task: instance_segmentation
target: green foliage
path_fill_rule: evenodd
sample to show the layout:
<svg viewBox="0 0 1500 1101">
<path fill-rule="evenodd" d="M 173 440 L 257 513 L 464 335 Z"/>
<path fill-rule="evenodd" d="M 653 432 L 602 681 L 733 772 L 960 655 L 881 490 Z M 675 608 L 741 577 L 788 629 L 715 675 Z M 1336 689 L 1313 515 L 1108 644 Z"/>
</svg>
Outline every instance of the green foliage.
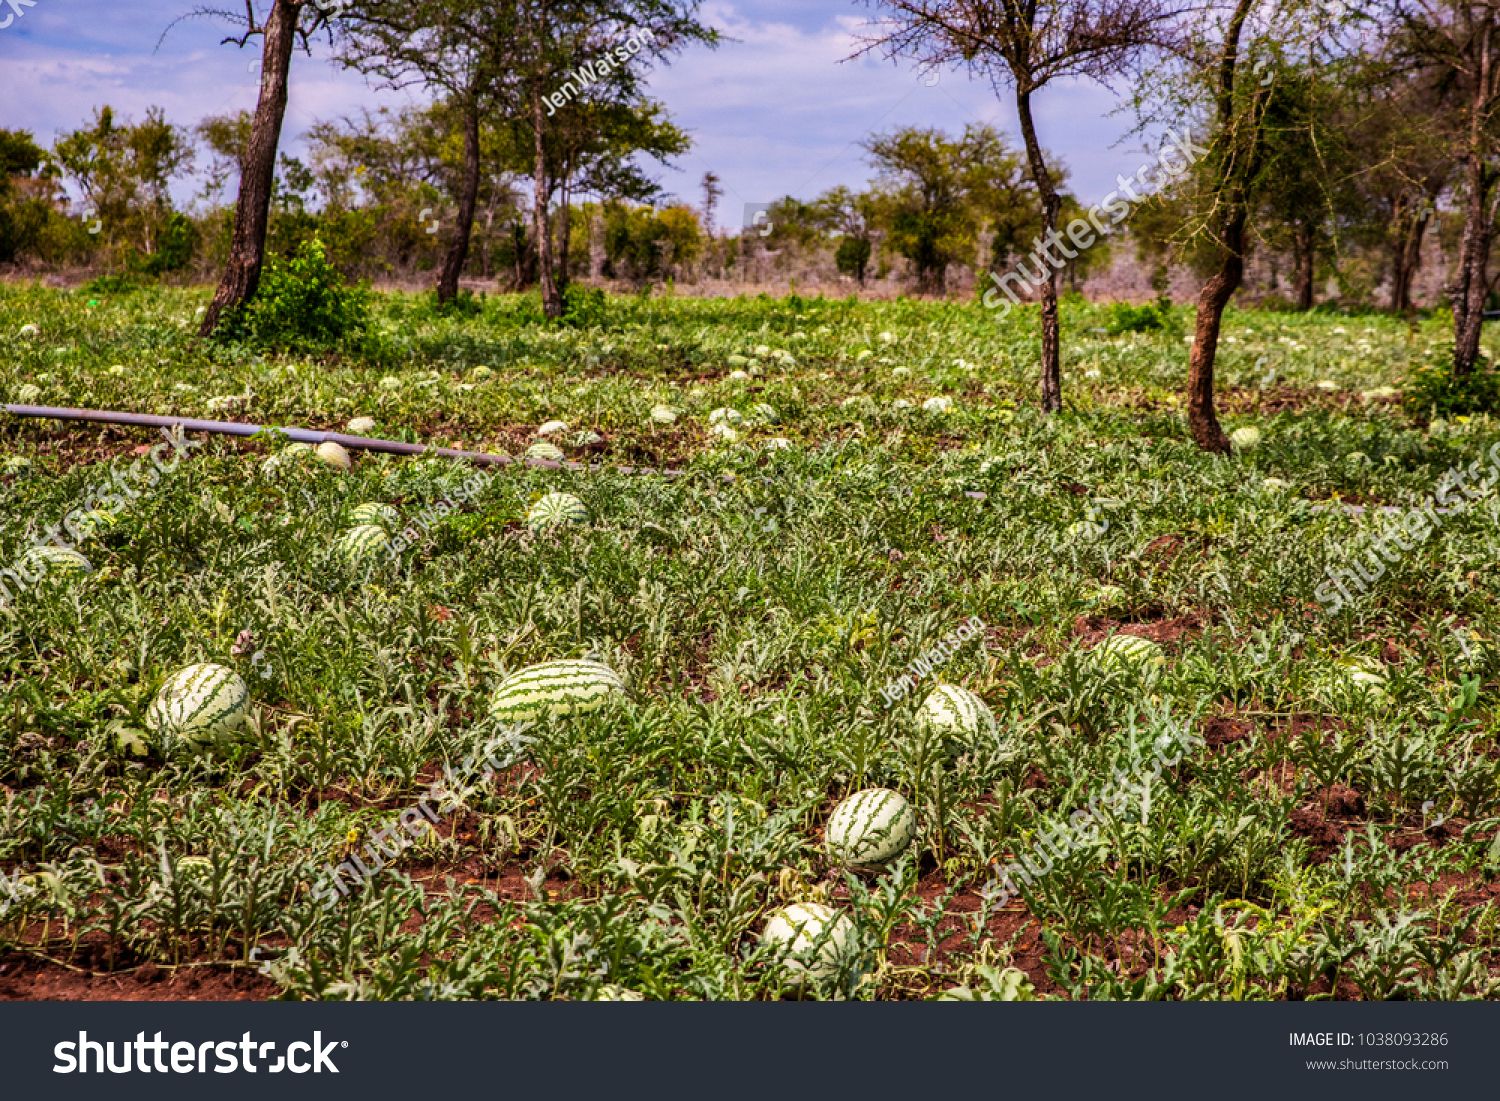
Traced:
<svg viewBox="0 0 1500 1101">
<path fill-rule="evenodd" d="M 1490 414 L 1500 411 L 1500 375 L 1488 358 L 1482 355 L 1471 372 L 1461 376 L 1454 375 L 1451 356 L 1442 355 L 1429 358 L 1411 368 L 1401 385 L 1403 403 L 1417 415 L 1445 418 L 1456 415 Z"/>
<path fill-rule="evenodd" d="M 1173 320 L 1170 300 L 1164 297 L 1153 302 L 1139 305 L 1121 302 L 1111 304 L 1108 308 L 1106 327 L 1111 335 L 1159 331 L 1170 328 Z"/>
<path fill-rule="evenodd" d="M 564 311 L 563 320 L 568 324 L 586 328 L 599 326 L 604 323 L 607 315 L 608 303 L 607 297 L 602 289 L 590 287 L 575 283 L 570 283 L 563 289 Z"/>
<path fill-rule="evenodd" d="M 366 288 L 348 285 L 340 272 L 328 260 L 321 239 L 314 238 L 303 244 L 289 260 L 271 256 L 265 265 L 256 294 L 245 307 L 226 317 L 215 334 L 222 341 L 248 344 L 253 347 L 309 352 L 347 349 L 365 331 L 368 322 L 369 296 Z"/>
<path fill-rule="evenodd" d="M 1217 370 L 1266 441 L 1231 462 L 1204 459 L 1168 406 L 1183 381 L 1181 342 L 1107 336 L 1108 310 L 1067 298 L 1071 409 L 1045 418 L 1032 408 L 1035 313 L 929 301 L 612 296 L 600 329 L 544 324 L 535 296 L 491 295 L 478 316 L 440 315 L 426 294 L 372 295 L 370 329 L 388 343 L 389 371 L 361 346 L 318 363 L 196 340 L 203 291 L 156 286 L 129 296 L 88 296 L 10 282 L 0 286 L 0 393 L 36 384 L 45 403 L 320 426 L 373 416 L 380 434 L 518 451 L 545 419 L 569 424 L 547 438 L 599 471 L 475 470 L 443 461 L 358 454 L 347 473 L 293 458 L 266 468 L 275 442 L 208 440 L 155 481 L 131 478 L 117 518 L 79 542 L 94 571 L 17 591 L 0 625 L 6 716 L 0 730 L 0 867 L 47 884 L 0 910 L 0 956 L 37 953 L 103 974 L 150 966 L 235 974 L 245 994 L 293 999 L 591 999 L 613 984 L 659 999 L 772 999 L 782 994 L 758 934 L 770 912 L 793 901 L 825 900 L 855 923 L 862 967 L 810 997 L 1016 999 L 1495 998 L 1500 963 L 1492 892 L 1500 817 L 1500 597 L 1494 500 L 1480 495 L 1392 555 L 1363 599 L 1330 614 L 1317 588 L 1444 479 L 1500 444 L 1500 422 L 1484 417 L 1423 430 L 1377 393 L 1446 337 L 1443 320 L 1228 312 Z M 617 668 L 631 693 L 605 712 L 543 723 L 521 766 L 464 787 L 462 806 L 329 912 L 310 891 L 350 849 L 360 850 L 495 733 L 486 711 L 504 674 L 530 663 L 588 655 Z M 9 426 L 0 488 L 0 563 L 13 564 L 46 528 L 118 481 L 85 435 L 30 421 Z M 255 720 L 236 744 L 206 759 L 144 754 L 133 732 L 165 674 L 205 659 L 232 666 L 250 685 Z M 899 789 L 919 815 L 918 844 L 884 872 L 855 876 L 829 864 L 822 831 L 833 803 L 868 785 Z M 951 746 L 913 721 L 926 686 L 937 679 L 973 690 L 997 713 L 998 739 Z M 982 897 L 994 874 L 1097 799 L 1092 835 L 997 913 Z M 417 537 L 392 559 L 350 564 L 336 550 L 356 505 L 387 503 Z M 578 494 L 594 519 L 542 537 L 521 522 L 533 500 L 554 489 Z M 1159 638 L 1160 668 L 1097 667 L 1090 649 L 1115 630 Z M 1380 657 L 1387 699 L 1350 691 L 1339 660 Z M 947 658 L 894 704 L 881 691 L 942 643 Z M 1143 773 L 1158 737 L 1199 734 L 1179 763 Z M 711 411 L 744 412 L 735 443 L 709 433 Z M 619 465 L 682 468 L 682 478 L 622 474 Z M 973 615 L 987 628 L 950 649 L 954 628 Z M 680 411 L 671 426 L 651 419 L 658 403 Z"/>
<path fill-rule="evenodd" d="M 841 273 L 856 278 L 861 285 L 865 282 L 867 269 L 872 253 L 872 244 L 868 237 L 845 236 L 841 239 L 835 254 L 836 267 Z"/>
</svg>

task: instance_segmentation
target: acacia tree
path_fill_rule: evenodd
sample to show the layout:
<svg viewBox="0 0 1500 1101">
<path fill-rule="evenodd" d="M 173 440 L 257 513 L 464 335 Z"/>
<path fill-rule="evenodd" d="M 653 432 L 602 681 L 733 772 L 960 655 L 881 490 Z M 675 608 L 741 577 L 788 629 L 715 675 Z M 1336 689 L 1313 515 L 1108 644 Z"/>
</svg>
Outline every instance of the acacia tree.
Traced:
<svg viewBox="0 0 1500 1101">
<path fill-rule="evenodd" d="M 910 57 L 926 67 L 962 67 L 990 82 L 998 94 L 1008 87 L 1013 95 L 1031 180 L 1041 199 L 1043 235 L 1054 245 L 1060 238 L 1057 230 L 1063 203 L 1055 169 L 1050 165 L 1038 135 L 1033 110 L 1034 97 L 1052 82 L 1082 77 L 1105 82 L 1125 71 L 1143 49 L 1153 44 L 1169 13 L 1165 0 L 865 0 L 885 14 L 859 53 L 877 50 L 891 58 Z M 1050 267 L 1041 286 L 1041 405 L 1048 413 L 1061 409 L 1059 271 Z"/>
<path fill-rule="evenodd" d="M 241 27 L 240 33 L 226 37 L 221 42 L 243 48 L 258 37 L 262 41 L 258 97 L 250 128 L 249 140 L 241 159 L 232 237 L 225 269 L 200 325 L 200 337 L 212 334 L 224 312 L 242 306 L 255 294 L 261 274 L 278 151 L 288 97 L 291 57 L 299 41 L 306 50 L 311 35 L 328 23 L 330 4 L 323 0 L 271 0 L 263 16 L 253 0 L 244 0 L 243 14 L 199 7 L 184 17 L 205 16 L 228 19 Z"/>
<path fill-rule="evenodd" d="M 1458 263 L 1449 292 L 1454 320 L 1453 377 L 1459 380 L 1474 370 L 1479 358 L 1484 306 L 1489 290 L 1489 266 L 1497 204 L 1496 184 L 1500 177 L 1500 15 L 1500 0 L 1388 0 L 1386 11 L 1391 22 L 1390 55 L 1397 64 L 1427 75 L 1441 91 L 1443 105 L 1457 112 L 1459 124 L 1452 138 L 1460 162 L 1463 193 L 1463 226 Z M 1443 127 L 1441 110 L 1432 125 Z"/>
<path fill-rule="evenodd" d="M 518 85 L 517 121 L 528 133 L 532 175 L 532 226 L 537 272 L 546 317 L 561 317 L 563 304 L 551 227 L 551 205 L 563 182 L 557 173 L 566 170 L 566 153 L 579 115 L 600 102 L 640 109 L 644 104 L 644 81 L 652 64 L 665 62 L 691 42 L 717 43 L 717 33 L 697 20 L 700 0 L 515 0 L 515 30 L 506 47 L 506 61 Z M 631 151 L 615 149 L 611 151 L 627 158 Z"/>
<path fill-rule="evenodd" d="M 345 17 L 339 53 L 342 63 L 381 80 L 386 87 L 400 89 L 418 85 L 440 92 L 459 120 L 462 139 L 462 160 L 455 193 L 456 214 L 437 284 L 437 300 L 444 304 L 456 298 L 469 251 L 481 183 L 481 123 L 486 112 L 516 110 L 518 85 L 508 65 L 509 45 L 516 33 L 516 4 L 488 0 L 367 0 Z"/>
</svg>

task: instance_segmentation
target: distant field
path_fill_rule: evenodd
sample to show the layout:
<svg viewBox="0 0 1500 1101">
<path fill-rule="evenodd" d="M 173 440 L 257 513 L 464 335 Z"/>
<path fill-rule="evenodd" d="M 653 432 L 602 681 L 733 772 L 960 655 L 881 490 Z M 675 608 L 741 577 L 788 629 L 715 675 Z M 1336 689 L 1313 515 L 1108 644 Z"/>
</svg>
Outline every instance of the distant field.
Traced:
<svg viewBox="0 0 1500 1101">
<path fill-rule="evenodd" d="M 1176 330 L 1110 336 L 1107 307 L 1064 306 L 1065 414 L 1036 413 L 1034 313 L 912 301 L 613 298 L 591 326 L 544 325 L 532 299 L 492 297 L 473 318 L 438 318 L 420 296 L 380 296 L 366 354 L 338 363 L 259 357 L 201 346 L 191 336 L 204 293 L 147 291 L 117 296 L 0 286 L 0 391 L 7 400 L 331 428 L 368 415 L 378 435 L 521 453 L 548 419 L 569 426 L 549 437 L 573 459 L 682 468 L 679 478 L 509 468 L 484 475 L 440 461 L 356 457 L 347 474 L 261 442 L 209 440 L 161 473 L 144 461 L 151 433 L 0 418 L 0 568 L 11 568 L 114 475 L 133 495 L 118 517 L 76 544 L 89 569 L 27 584 L 0 573 L 0 997 L 95 997 L 733 999 L 783 996 L 786 973 L 759 933 L 777 908 L 823 900 L 853 922 L 854 947 L 806 996 L 1144 998 L 1488 998 L 1499 980 L 1500 756 L 1493 702 L 1500 657 L 1500 495 L 1489 488 L 1496 421 L 1416 424 L 1385 389 L 1448 334 L 1445 322 L 1231 311 L 1220 363 L 1225 428 L 1258 427 L 1262 442 L 1226 460 L 1194 449 L 1177 412 L 1192 315 L 1175 313 Z M 535 722 L 495 776 L 456 786 L 500 729 L 489 706 L 504 675 L 532 663 L 586 656 L 609 665 L 630 689 L 602 711 Z M 215 752 L 166 752 L 140 732 L 163 679 L 198 661 L 233 667 L 253 698 L 248 728 Z M 899 790 L 917 810 L 918 839 L 892 866 L 858 874 L 830 866 L 821 829 L 839 799 L 873 785 Z M 438 790 L 453 796 L 429 831 L 331 906 L 318 897 L 327 872 Z M 937 682 L 971 689 L 994 711 L 997 733 L 941 735 L 916 717 Z M 354 562 L 342 542 L 356 504 L 390 504 L 410 546 Z M 1429 536 L 1394 539 L 1392 526 L 1475 462 L 1474 497 L 1447 491 Z M 577 494 L 591 520 L 533 532 L 527 508 L 551 489 Z M 901 691 L 911 664 L 976 616 L 983 630 Z M 1331 611 L 1328 572 L 1374 561 L 1376 577 Z M 1158 642 L 1160 664 L 1093 652 L 1117 633 Z M 1011 865 L 1031 869 L 1014 894 L 1000 888 Z"/>
</svg>

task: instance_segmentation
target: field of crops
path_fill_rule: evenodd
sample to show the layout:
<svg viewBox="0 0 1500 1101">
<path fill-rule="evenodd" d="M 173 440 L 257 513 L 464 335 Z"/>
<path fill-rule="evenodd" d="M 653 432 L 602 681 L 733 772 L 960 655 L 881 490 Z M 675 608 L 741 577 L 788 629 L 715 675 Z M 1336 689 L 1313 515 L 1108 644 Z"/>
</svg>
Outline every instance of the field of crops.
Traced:
<svg viewBox="0 0 1500 1101">
<path fill-rule="evenodd" d="M 1067 413 L 1048 419 L 1034 409 L 1034 317 L 935 302 L 613 299 L 586 325 L 544 324 L 532 299 L 489 297 L 474 317 L 438 317 L 421 297 L 380 296 L 366 353 L 335 362 L 243 355 L 192 339 L 201 292 L 95 294 L 12 287 L 0 291 L 0 391 L 7 400 L 336 429 L 372 417 L 370 434 L 521 454 L 549 420 L 553 445 L 606 468 L 588 473 L 356 455 L 347 472 L 271 441 L 193 437 L 174 451 L 151 432 L 3 418 L 0 429 L 0 931 L 0 997 L 753 999 L 778 997 L 1155 999 L 1470 998 L 1495 994 L 1500 758 L 1492 707 L 1500 659 L 1500 496 L 1488 490 L 1500 423 L 1414 419 L 1389 388 L 1446 333 L 1442 321 L 1231 312 L 1220 368 L 1226 429 L 1256 427 L 1232 458 L 1204 456 L 1188 440 L 1179 413 L 1187 314 L 1163 331 L 1111 335 L 1104 308 L 1064 308 Z M 206 749 L 153 737 L 149 709 L 168 676 L 204 661 L 231 667 L 250 689 L 248 722 Z M 508 724 L 492 708 L 503 678 L 533 663 L 586 658 L 609 666 L 627 685 L 600 709 Z M 824 826 L 838 801 L 871 786 L 899 791 L 915 810 L 916 838 L 890 861 L 853 869 L 825 848 Z M 25 574 L 47 532 L 114 484 L 117 504 L 71 543 L 86 562 Z M 761 937 L 778 909 L 821 902 L 841 917 L 809 953 Z M 940 682 L 976 693 L 995 724 L 924 722 L 922 702 Z M 363 555 L 345 537 L 362 503 L 385 504 L 392 542 Z M 528 509 L 552 490 L 577 495 L 585 521 L 527 525 Z M 1392 527 L 1437 494 L 1426 537 L 1393 539 Z M 370 873 L 330 897 L 329 870 L 357 863 Z M 1329 571 L 1350 570 L 1348 599 L 1328 600 Z M 607 469 L 640 464 L 681 470 L 676 478 Z"/>
</svg>

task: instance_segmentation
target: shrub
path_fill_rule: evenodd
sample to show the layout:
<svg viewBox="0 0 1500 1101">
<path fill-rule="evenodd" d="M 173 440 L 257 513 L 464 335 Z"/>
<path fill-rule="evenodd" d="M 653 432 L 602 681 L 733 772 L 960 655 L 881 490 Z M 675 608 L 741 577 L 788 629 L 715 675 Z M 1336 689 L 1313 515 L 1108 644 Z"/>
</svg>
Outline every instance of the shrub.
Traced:
<svg viewBox="0 0 1500 1101">
<path fill-rule="evenodd" d="M 369 313 L 369 297 L 367 288 L 348 285 L 339 271 L 329 262 L 322 241 L 315 237 L 303 243 L 288 261 L 274 256 L 267 261 L 255 296 L 243 307 L 227 316 L 216 333 L 221 339 L 269 349 L 300 351 L 324 351 L 342 349 L 365 332 Z"/>
<path fill-rule="evenodd" d="M 1165 330 L 1171 327 L 1171 303 L 1164 296 L 1151 303 L 1138 306 L 1121 302 L 1113 303 L 1109 309 L 1106 325 L 1110 335 Z"/>
<path fill-rule="evenodd" d="M 1419 364 L 1410 371 L 1402 383 L 1403 403 L 1413 414 L 1444 417 L 1500 411 L 1500 376 L 1488 360 L 1482 356 L 1471 372 L 1461 377 L 1454 377 L 1451 355 L 1441 355 Z"/>
<path fill-rule="evenodd" d="M 602 324 L 606 318 L 607 302 L 605 293 L 602 289 L 569 283 L 564 290 L 564 320 L 570 324 L 583 327 L 594 327 Z"/>
</svg>

